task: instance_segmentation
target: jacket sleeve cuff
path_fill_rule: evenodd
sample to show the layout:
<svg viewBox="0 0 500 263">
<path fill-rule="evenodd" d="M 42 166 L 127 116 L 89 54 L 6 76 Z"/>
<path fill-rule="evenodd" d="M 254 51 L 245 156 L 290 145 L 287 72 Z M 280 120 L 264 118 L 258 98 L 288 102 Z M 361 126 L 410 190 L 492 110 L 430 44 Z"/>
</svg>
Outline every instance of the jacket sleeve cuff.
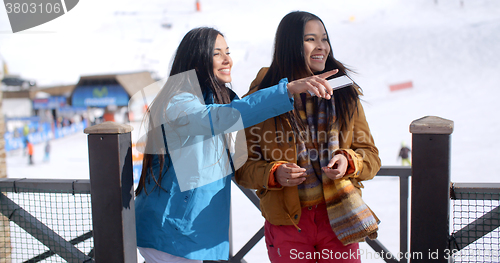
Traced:
<svg viewBox="0 0 500 263">
<path fill-rule="evenodd" d="M 269 178 L 268 185 L 269 188 L 280 188 L 282 187 L 276 179 L 275 172 L 277 171 L 278 167 L 282 165 L 284 163 L 276 163 L 272 168 L 269 174 Z"/>
<path fill-rule="evenodd" d="M 264 183 L 263 187 L 266 189 L 271 190 L 278 190 L 283 189 L 283 186 L 276 182 L 274 173 L 279 166 L 287 162 L 283 161 L 275 161 L 277 162 L 273 162 L 269 163 L 266 169 L 265 175 L 263 179 L 264 179 Z"/>
<path fill-rule="evenodd" d="M 290 102 L 292 102 L 293 104 L 294 99 L 294 95 L 289 91 L 287 86 L 288 84 L 289 83 L 287 78 L 284 78 L 279 81 L 278 85 L 280 88 L 284 88 L 287 92 L 288 96 L 290 100 Z"/>
<path fill-rule="evenodd" d="M 335 154 L 341 154 L 345 156 L 347 158 L 348 164 L 344 177 L 352 177 L 354 178 L 360 175 L 360 167 L 358 167 L 357 162 L 353 159 L 357 157 L 356 156 L 354 152 L 350 153 L 349 151 L 353 151 L 349 149 L 340 149 L 336 151 L 335 150 Z"/>
</svg>

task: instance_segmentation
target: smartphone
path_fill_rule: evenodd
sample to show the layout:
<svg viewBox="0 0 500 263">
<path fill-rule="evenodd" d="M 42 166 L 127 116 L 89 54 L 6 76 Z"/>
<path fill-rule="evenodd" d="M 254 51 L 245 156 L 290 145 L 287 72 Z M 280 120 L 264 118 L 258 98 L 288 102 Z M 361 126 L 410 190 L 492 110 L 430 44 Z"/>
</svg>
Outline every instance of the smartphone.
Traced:
<svg viewBox="0 0 500 263">
<path fill-rule="evenodd" d="M 353 84 L 353 82 L 347 75 L 343 75 L 339 77 L 338 77 L 328 80 L 329 83 L 333 90 L 335 90 L 343 88 L 349 86 Z M 315 96 L 315 94 L 309 91 L 308 92 L 313 96 Z"/>
<path fill-rule="evenodd" d="M 335 90 L 346 87 L 352 85 L 353 85 L 353 81 L 346 75 L 344 75 L 342 76 L 328 80 L 328 81 L 331 86 L 333 90 Z"/>
</svg>

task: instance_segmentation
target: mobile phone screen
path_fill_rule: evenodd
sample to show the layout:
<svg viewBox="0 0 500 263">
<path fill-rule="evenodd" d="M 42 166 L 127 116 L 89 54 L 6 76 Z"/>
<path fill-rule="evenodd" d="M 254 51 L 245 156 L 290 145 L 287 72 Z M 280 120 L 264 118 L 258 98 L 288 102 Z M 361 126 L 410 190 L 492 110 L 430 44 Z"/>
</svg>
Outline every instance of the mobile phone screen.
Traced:
<svg viewBox="0 0 500 263">
<path fill-rule="evenodd" d="M 342 76 L 328 80 L 328 81 L 331 86 L 333 90 L 339 89 L 353 84 L 353 82 L 350 78 L 345 75 Z"/>
</svg>

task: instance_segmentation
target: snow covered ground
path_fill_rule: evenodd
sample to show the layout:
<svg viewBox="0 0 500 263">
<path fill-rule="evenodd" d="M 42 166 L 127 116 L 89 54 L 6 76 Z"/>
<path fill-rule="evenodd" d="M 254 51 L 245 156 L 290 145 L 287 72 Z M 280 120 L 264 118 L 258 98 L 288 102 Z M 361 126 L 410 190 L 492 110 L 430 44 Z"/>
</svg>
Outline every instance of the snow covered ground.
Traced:
<svg viewBox="0 0 500 263">
<path fill-rule="evenodd" d="M 500 88 L 500 2 L 492 0 L 463 1 L 455 0 L 438 0 L 438 4 L 430 0 L 401 1 L 395 0 L 371 1 L 367 0 L 277 1 L 230 1 L 200 0 L 202 12 L 194 12 L 194 1 L 168 0 L 130 1 L 111 0 L 107 1 L 88 0 L 82 1 L 66 15 L 39 27 L 15 34 L 11 33 L 6 13 L 0 7 L 0 53 L 8 64 L 11 73 L 19 73 L 44 85 L 75 83 L 80 75 L 142 70 L 153 70 L 162 78 L 167 74 L 172 55 L 182 36 L 190 29 L 197 26 L 214 26 L 225 34 L 234 61 L 232 86 L 239 95 L 244 94 L 259 68 L 270 64 L 274 34 L 279 22 L 284 15 L 293 10 L 309 11 L 321 17 L 327 27 L 335 56 L 358 73 L 352 76 L 364 90 L 363 105 L 384 165 L 397 165 L 397 155 L 402 140 L 411 143 L 409 124 L 414 120 L 430 114 L 454 121 L 454 131 L 452 136 L 451 177 L 453 182 L 500 182 L 500 174 L 494 165 L 498 157 L 500 122 L 498 117 Z M 50 163 L 41 162 L 42 146 L 35 146 L 35 166 L 30 167 L 20 152 L 8 153 L 8 176 L 22 178 L 88 178 L 88 154 L 85 133 L 54 141 Z M 364 198 L 381 219 L 379 239 L 392 252 L 399 251 L 399 196 L 397 179 L 381 177 L 365 183 Z M 264 221 L 256 208 L 233 187 L 233 212 L 235 252 L 261 227 Z M 245 258 L 248 262 L 268 262 L 265 245 L 262 240 Z M 389 91 L 389 85 L 412 80 L 413 88 L 394 92 Z M 160 24 L 172 24 L 169 30 Z M 367 259 L 362 262 L 383 262 Z"/>
</svg>

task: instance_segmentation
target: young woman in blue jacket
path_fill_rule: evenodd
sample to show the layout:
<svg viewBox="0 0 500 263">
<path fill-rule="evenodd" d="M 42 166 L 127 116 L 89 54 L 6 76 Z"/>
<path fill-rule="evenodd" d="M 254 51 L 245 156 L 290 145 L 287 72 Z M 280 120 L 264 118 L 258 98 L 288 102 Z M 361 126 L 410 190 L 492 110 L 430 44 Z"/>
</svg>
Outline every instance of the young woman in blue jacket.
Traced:
<svg viewBox="0 0 500 263">
<path fill-rule="evenodd" d="M 231 71 L 232 63 L 228 47 L 222 34 L 215 29 L 203 27 L 193 29 L 185 35 L 178 48 L 171 68 L 170 77 L 149 108 L 145 120 L 149 120 L 147 138 L 144 151 L 143 166 L 135 200 L 137 243 L 140 252 L 148 263 L 159 262 L 201 262 L 205 260 L 229 260 L 229 217 L 231 177 L 238 166 L 246 161 L 236 161 L 235 150 L 231 151 L 231 138 L 228 134 L 287 112 L 293 109 L 293 94 L 311 92 L 320 97 L 329 98 L 333 91 L 325 78 L 335 74 L 336 70 L 287 83 L 287 79 L 281 80 L 278 85 L 260 91 L 241 99 L 225 85 L 231 82 Z"/>
</svg>

